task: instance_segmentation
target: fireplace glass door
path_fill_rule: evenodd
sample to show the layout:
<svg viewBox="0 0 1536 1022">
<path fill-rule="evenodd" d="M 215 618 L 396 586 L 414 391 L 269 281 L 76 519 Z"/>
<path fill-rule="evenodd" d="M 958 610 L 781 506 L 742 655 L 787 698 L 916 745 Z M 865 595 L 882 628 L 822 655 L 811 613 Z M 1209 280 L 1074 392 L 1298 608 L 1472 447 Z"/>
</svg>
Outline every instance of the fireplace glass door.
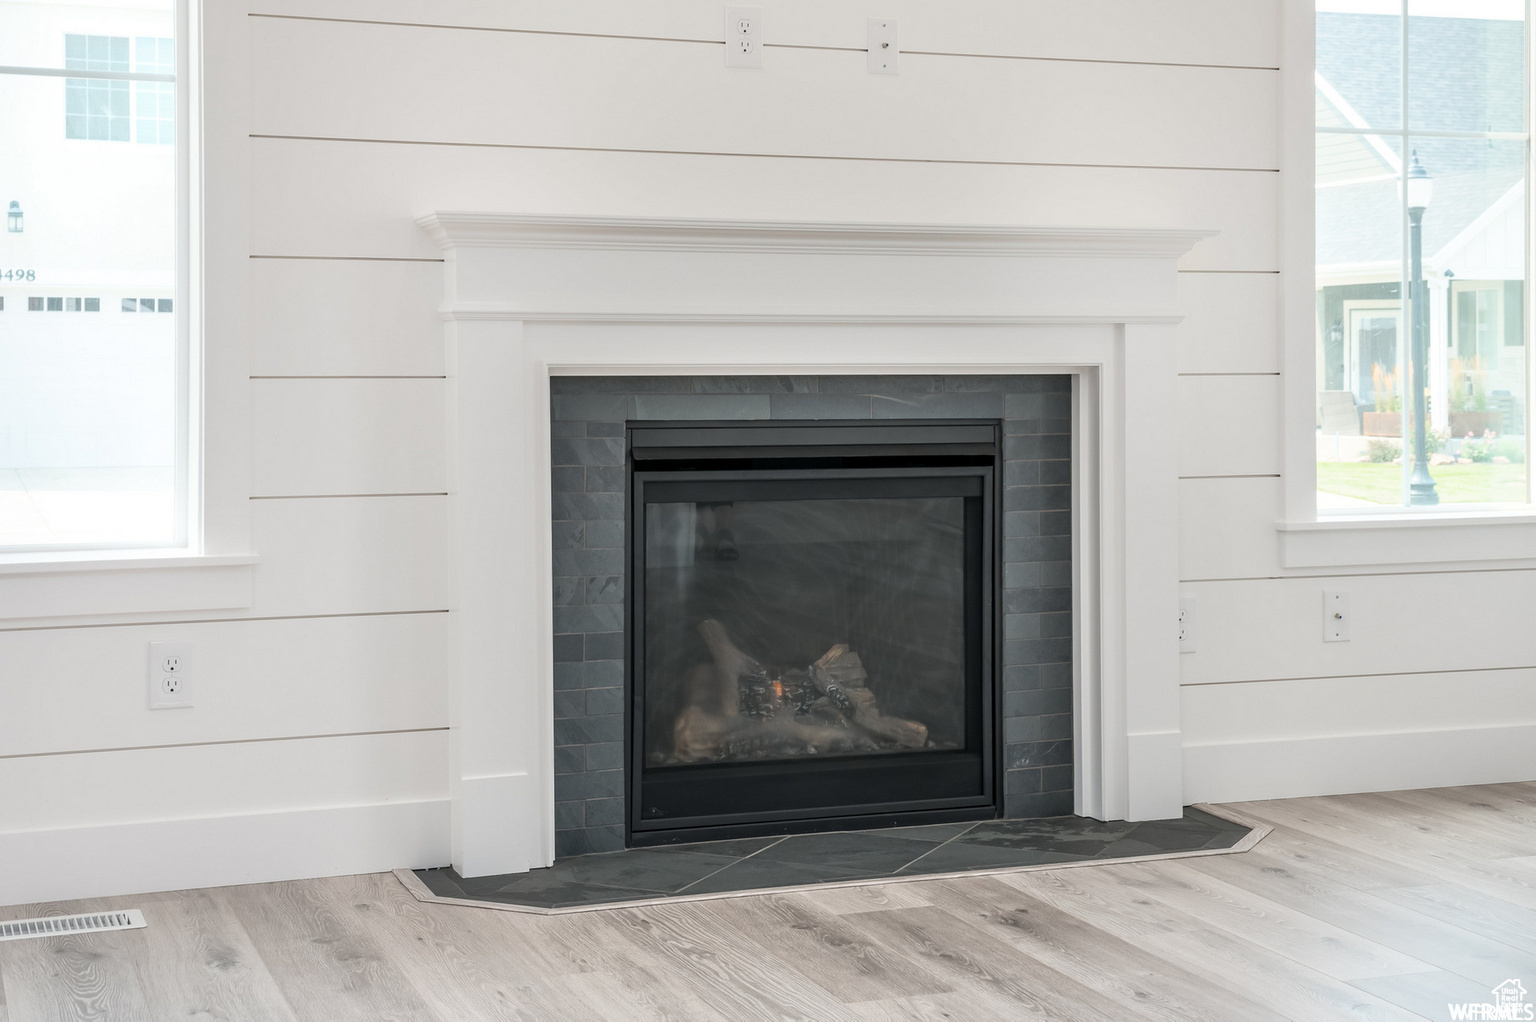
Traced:
<svg viewBox="0 0 1536 1022">
<path fill-rule="evenodd" d="M 633 476 L 631 643 L 631 829 L 635 833 L 991 805 L 990 683 L 992 465 L 815 467 L 811 468 L 638 469 Z"/>
</svg>

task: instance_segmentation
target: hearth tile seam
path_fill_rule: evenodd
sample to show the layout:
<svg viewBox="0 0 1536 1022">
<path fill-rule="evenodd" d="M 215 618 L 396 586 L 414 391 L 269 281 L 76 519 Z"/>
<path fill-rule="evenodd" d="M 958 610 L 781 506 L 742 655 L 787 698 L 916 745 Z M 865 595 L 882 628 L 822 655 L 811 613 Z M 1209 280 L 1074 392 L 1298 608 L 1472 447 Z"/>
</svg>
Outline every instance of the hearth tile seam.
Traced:
<svg viewBox="0 0 1536 1022">
<path fill-rule="evenodd" d="M 777 846 L 795 835 L 783 835 L 776 840 L 744 856 L 738 858 L 672 892 L 674 896 L 683 894 L 689 889 L 723 871 L 732 868 Z M 899 870 L 909 868 L 926 856 L 975 829 L 981 821 L 978 821 L 912 859 L 886 874 L 880 875 L 893 875 Z M 612 885 L 597 881 L 588 880 L 582 882 L 590 886 L 622 891 L 651 890 L 646 888 Z M 820 834 L 834 834 L 867 833 L 867 831 L 851 830 L 816 832 Z M 827 882 L 835 882 L 838 878 L 827 878 Z M 665 851 L 665 846 L 660 846 L 658 850 Z"/>
<path fill-rule="evenodd" d="M 670 896 L 674 896 L 726 869 L 733 867 L 777 845 L 787 839 L 788 835 L 783 835 L 776 840 L 749 854 L 735 859 L 688 884 L 674 892 L 670 892 Z M 665 896 L 669 893 L 641 887 L 627 887 L 605 883 L 600 881 L 587 880 L 580 882 L 588 886 L 605 888 L 610 890 L 632 892 L 640 891 Z M 667 846 L 659 846 L 657 851 L 665 851 Z M 613 853 L 595 853 L 599 854 L 615 854 Z"/>
<path fill-rule="evenodd" d="M 779 839 L 768 844 L 705 876 L 694 881 L 680 889 L 676 894 L 681 894 L 696 885 L 724 870 L 736 866 L 785 841 L 791 835 L 782 835 Z"/>
<path fill-rule="evenodd" d="M 600 887 L 605 889 L 632 893 L 637 892 L 665 897 L 674 896 L 718 872 L 736 865 L 741 861 L 752 856 L 748 855 L 728 863 L 707 875 L 689 883 L 675 892 L 667 892 L 645 887 L 633 886 L 628 887 L 591 880 L 583 880 L 577 882 L 590 887 Z M 594 853 L 598 854 L 616 854 L 614 853 Z M 764 847 L 772 847 L 772 844 Z M 753 855 L 758 854 L 754 851 Z M 495 893 L 504 893 L 499 891 Z"/>
<path fill-rule="evenodd" d="M 901 866 L 897 870 L 910 868 L 927 856 L 932 854 L 952 842 L 974 830 L 982 821 L 978 821 L 942 842 Z"/>
</svg>

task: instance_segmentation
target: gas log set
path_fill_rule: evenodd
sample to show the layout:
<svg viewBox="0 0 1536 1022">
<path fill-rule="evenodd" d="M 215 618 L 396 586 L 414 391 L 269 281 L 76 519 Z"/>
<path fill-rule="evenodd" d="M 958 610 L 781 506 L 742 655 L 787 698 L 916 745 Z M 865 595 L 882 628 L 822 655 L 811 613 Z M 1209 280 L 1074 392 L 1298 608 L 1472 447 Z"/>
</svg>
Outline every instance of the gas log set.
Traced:
<svg viewBox="0 0 1536 1022">
<path fill-rule="evenodd" d="M 696 626 L 714 662 L 695 664 L 686 677 L 687 704 L 675 720 L 671 754 L 656 755 L 652 765 L 667 765 L 905 751 L 936 747 L 925 724 L 882 714 L 861 657 L 845 643 L 835 644 L 813 663 L 803 667 L 766 665 L 737 647 L 719 620 L 705 619 Z"/>
</svg>

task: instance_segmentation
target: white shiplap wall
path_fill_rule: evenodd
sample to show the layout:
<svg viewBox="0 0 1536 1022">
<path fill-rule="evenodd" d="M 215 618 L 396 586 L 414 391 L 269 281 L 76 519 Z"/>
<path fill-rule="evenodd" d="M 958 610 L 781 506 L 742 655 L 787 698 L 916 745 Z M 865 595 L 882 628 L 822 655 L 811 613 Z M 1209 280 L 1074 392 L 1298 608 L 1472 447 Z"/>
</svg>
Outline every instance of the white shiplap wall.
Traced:
<svg viewBox="0 0 1536 1022">
<path fill-rule="evenodd" d="M 611 0 L 250 0 L 249 53 L 208 53 L 207 60 L 251 68 L 249 110 L 218 113 L 249 119 L 250 498 L 258 565 L 254 607 L 226 620 L 0 631 L 0 658 L 37 665 L 32 684 L 0 686 L 0 850 L 19 857 L 54 855 L 62 827 L 116 842 L 123 864 L 91 860 L 0 892 L 0 902 L 426 863 L 446 860 L 447 537 L 440 253 L 412 220 L 429 209 L 681 217 L 1211 227 L 1221 231 L 1183 260 L 1180 407 L 1184 591 L 1199 600 L 1199 652 L 1183 657 L 1189 799 L 1231 798 L 1506 777 L 1516 766 L 1499 742 L 1536 725 L 1536 653 L 1521 626 L 1536 578 L 1526 572 L 1445 572 L 1351 579 L 1280 578 L 1273 524 L 1281 515 L 1277 0 L 900 0 L 870 7 L 845 0 L 769 0 L 763 71 L 724 69 L 720 3 Z M 153 636 L 196 640 L 202 679 L 195 711 L 151 714 L 143 709 L 143 643 Z M 864 18 L 897 18 L 903 52 L 899 77 L 865 73 Z M 1352 590 L 1355 641 L 1323 646 L 1318 605 L 1322 587 Z M 213 855 L 181 873 L 152 864 L 173 842 Z M 1498 732 L 1489 752 L 1440 760 L 1401 751 L 1455 749 Z M 288 838 L 313 844 L 314 854 L 262 850 Z"/>
</svg>

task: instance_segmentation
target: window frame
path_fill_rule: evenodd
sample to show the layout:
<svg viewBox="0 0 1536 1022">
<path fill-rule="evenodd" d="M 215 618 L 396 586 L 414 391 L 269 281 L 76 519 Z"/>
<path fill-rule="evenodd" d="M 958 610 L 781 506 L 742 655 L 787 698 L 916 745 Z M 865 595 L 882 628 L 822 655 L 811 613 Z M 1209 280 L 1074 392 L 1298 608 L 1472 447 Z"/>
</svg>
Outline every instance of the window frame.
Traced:
<svg viewBox="0 0 1536 1022">
<path fill-rule="evenodd" d="M 1442 505 L 1432 510 L 1410 507 L 1319 513 L 1316 496 L 1315 178 L 1316 0 L 1281 0 L 1280 143 L 1280 263 L 1282 362 L 1282 518 L 1276 522 L 1281 568 L 1367 567 L 1455 563 L 1468 566 L 1536 566 L 1536 503 L 1496 508 L 1473 505 Z M 1526 1 L 1527 128 L 1536 129 L 1532 106 L 1531 0 Z M 1532 251 L 1531 160 L 1527 142 L 1527 279 L 1536 269 Z M 1530 405 L 1532 366 L 1527 365 L 1527 409 Z M 1536 316 L 1527 311 L 1527 345 Z"/>
<path fill-rule="evenodd" d="M 253 605 L 255 566 L 250 505 L 250 409 L 247 334 L 250 181 L 249 68 L 235 56 L 249 52 L 249 19 L 238 6 L 175 0 L 176 50 L 177 299 L 174 303 L 179 351 L 177 430 L 186 441 L 178 444 L 177 503 L 185 509 L 185 528 L 174 546 L 0 551 L 0 620 L 36 627 L 145 620 L 145 616 L 192 611 L 238 612 Z M 20 72 L 66 76 L 52 69 L 12 69 Z M 205 124 L 206 108 L 227 112 Z"/>
</svg>

